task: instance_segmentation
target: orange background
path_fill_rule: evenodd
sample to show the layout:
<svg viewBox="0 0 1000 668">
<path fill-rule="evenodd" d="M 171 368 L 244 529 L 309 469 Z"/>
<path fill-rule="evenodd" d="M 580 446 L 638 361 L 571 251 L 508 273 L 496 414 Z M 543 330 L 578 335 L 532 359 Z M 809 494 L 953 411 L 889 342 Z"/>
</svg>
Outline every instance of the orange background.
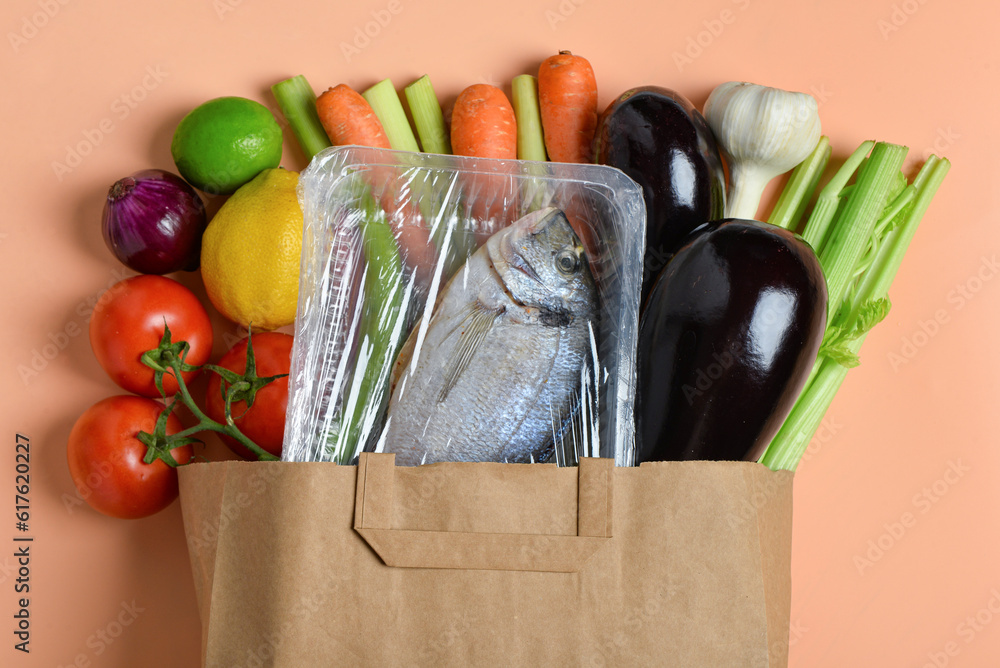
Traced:
<svg viewBox="0 0 1000 668">
<path fill-rule="evenodd" d="M 267 89 L 279 79 L 302 72 L 318 90 L 343 81 L 361 89 L 388 75 L 400 87 L 428 72 L 446 107 L 465 85 L 483 81 L 504 84 L 561 48 L 587 56 L 597 73 L 602 107 L 630 86 L 653 83 L 677 89 L 701 106 L 714 85 L 733 78 L 810 92 L 819 99 L 823 128 L 841 158 L 869 137 L 912 146 L 911 166 L 931 149 L 955 164 L 923 222 L 891 293 L 893 311 L 865 342 L 862 366 L 851 372 L 795 481 L 791 666 L 997 666 L 1000 649 L 1000 456 L 996 444 L 1000 357 L 993 343 L 1000 320 L 1000 284 L 994 259 L 1000 243 L 996 108 L 998 10 L 993 5 L 894 0 L 824 3 L 715 0 L 674 7 L 593 0 L 508 1 L 498 4 L 386 1 L 274 3 L 261 0 L 135 1 L 9 0 L 0 8 L 3 126 L 0 270 L 3 276 L 2 439 L 0 499 L 6 499 L 0 541 L 0 664 L 23 666 L 118 666 L 196 666 L 200 631 L 178 505 L 148 520 L 114 521 L 72 502 L 74 489 L 64 461 L 67 435 L 78 414 L 101 398 L 118 392 L 90 354 L 84 313 L 106 287 L 126 274 L 103 244 L 98 227 L 104 194 L 113 181 L 143 167 L 173 168 L 168 146 L 174 126 L 189 109 L 214 96 L 241 95 L 275 106 Z M 13 445 L 16 431 L 30 436 L 32 448 L 32 654 L 21 655 L 13 647 Z M 92 638 L 132 605 L 142 610 L 111 645 Z M 53 341 L 65 346 L 36 376 L 21 377 L 37 352 Z M 236 329 L 216 317 L 217 354 L 235 340 Z M 67 174 L 53 168 L 79 145 L 88 152 Z M 301 153 L 289 143 L 283 165 L 302 169 Z M 202 294 L 196 274 L 179 278 Z M 342 46 L 358 38 L 357 52 L 345 55 Z"/>
</svg>

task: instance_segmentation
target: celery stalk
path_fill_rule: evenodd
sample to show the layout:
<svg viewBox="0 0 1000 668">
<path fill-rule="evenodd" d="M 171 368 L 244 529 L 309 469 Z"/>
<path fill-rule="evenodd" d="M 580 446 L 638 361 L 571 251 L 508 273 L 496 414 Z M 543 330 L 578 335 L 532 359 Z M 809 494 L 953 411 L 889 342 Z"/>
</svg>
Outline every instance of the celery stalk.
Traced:
<svg viewBox="0 0 1000 668">
<path fill-rule="evenodd" d="M 768 220 L 772 224 L 792 231 L 796 229 L 811 196 L 815 190 L 831 155 L 828 137 L 822 136 L 812 153 L 794 169 L 775 206 Z"/>
<path fill-rule="evenodd" d="M 362 95 L 372 108 L 382 125 L 392 149 L 416 152 L 420 150 L 397 93 L 390 79 L 386 79 L 365 90 Z"/>
<path fill-rule="evenodd" d="M 799 397 L 790 413 L 759 462 L 774 470 L 795 470 L 816 431 L 820 426 L 828 408 L 847 375 L 849 369 L 829 359 L 822 357 L 817 360 L 815 375 Z M 865 335 L 849 344 L 855 353 L 861 346 Z"/>
<path fill-rule="evenodd" d="M 821 192 L 816 204 L 802 232 L 802 236 L 819 255 L 829 227 L 837 211 L 847 183 L 857 170 L 876 142 L 866 141 L 852 154 Z"/>
<path fill-rule="evenodd" d="M 512 100 L 515 113 L 517 140 L 517 159 L 539 162 L 547 162 L 547 157 L 542 130 L 537 89 L 537 78 L 528 74 L 523 74 L 512 78 Z M 526 182 L 522 202 L 522 215 L 548 205 L 552 196 L 551 189 L 543 178 L 533 178 Z M 528 168 L 531 173 L 544 177 L 549 171 L 548 165 L 535 165 Z"/>
<path fill-rule="evenodd" d="M 854 291 L 844 301 L 845 308 L 834 314 L 827 333 L 833 328 L 849 332 L 841 350 L 856 357 L 873 322 L 862 322 L 864 310 L 874 303 L 888 298 L 888 291 L 900 267 L 903 257 L 924 214 L 950 167 L 948 160 L 931 156 L 911 185 L 906 187 L 883 211 L 878 227 L 898 216 L 903 216 L 902 223 L 887 232 L 882 240 L 874 239 L 877 249 L 876 254 L 865 272 L 857 279 Z M 784 469 L 795 470 L 848 372 L 849 367 L 821 353 L 817 360 L 811 376 L 789 415 L 759 461 L 774 470 Z M 840 222 L 845 224 L 854 223 L 853 219 L 845 218 Z"/>
<path fill-rule="evenodd" d="M 933 162 L 929 159 L 913 182 L 916 191 L 911 209 L 902 224 L 891 232 L 883 243 L 881 250 L 859 286 L 858 295 L 852 309 L 853 314 L 868 301 L 886 296 L 917 228 L 933 197 L 939 188 L 951 166 L 947 159 L 934 158 Z"/>
<path fill-rule="evenodd" d="M 319 119 L 316 108 L 316 95 L 304 76 L 298 75 L 272 85 L 271 91 L 305 155 L 309 161 L 320 151 L 332 145 Z"/>
<path fill-rule="evenodd" d="M 420 143 L 425 153 L 451 154 L 451 148 L 440 105 L 428 75 L 423 76 L 403 89 L 420 139 Z"/>
<path fill-rule="evenodd" d="M 871 236 L 888 202 L 889 193 L 903 164 L 908 148 L 886 143 L 877 143 L 859 174 L 855 189 L 848 198 L 842 210 L 838 212 L 836 220 L 843 222 L 833 225 L 819 255 L 820 262 L 827 277 L 829 313 L 836 313 L 854 276 L 855 268 L 870 241 Z"/>
<path fill-rule="evenodd" d="M 913 185 L 918 188 L 922 187 L 924 182 L 928 179 L 937 163 L 943 159 L 931 154 L 928 158 L 916 177 L 914 178 Z"/>
<path fill-rule="evenodd" d="M 533 75 L 523 74 L 512 78 L 512 94 L 517 130 L 517 157 L 522 160 L 545 161 L 547 157 L 543 137 L 537 91 L 537 80 Z"/>
<path fill-rule="evenodd" d="M 361 218 L 358 223 L 365 260 L 361 315 L 357 353 L 351 378 L 346 386 L 339 410 L 340 414 L 334 432 L 328 435 L 330 459 L 341 464 L 350 464 L 377 430 L 387 402 L 391 371 L 405 334 L 406 306 L 411 297 L 412 283 L 404 285 L 402 263 L 397 242 L 385 214 L 375 201 L 368 188 L 359 184 Z"/>
</svg>

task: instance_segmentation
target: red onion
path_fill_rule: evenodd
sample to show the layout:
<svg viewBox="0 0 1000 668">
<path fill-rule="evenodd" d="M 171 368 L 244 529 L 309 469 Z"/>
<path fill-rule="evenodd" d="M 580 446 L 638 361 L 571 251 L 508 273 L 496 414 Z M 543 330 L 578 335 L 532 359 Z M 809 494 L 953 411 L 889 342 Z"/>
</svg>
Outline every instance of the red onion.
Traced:
<svg viewBox="0 0 1000 668">
<path fill-rule="evenodd" d="M 164 274 L 180 270 L 193 271 L 199 267 L 202 235 L 207 225 L 205 207 L 197 193 L 180 176 L 158 169 L 150 169 L 137 172 L 114 183 L 109 190 L 103 213 L 102 229 L 104 238 L 109 248 L 118 259 L 133 270 L 148 274 Z"/>
</svg>

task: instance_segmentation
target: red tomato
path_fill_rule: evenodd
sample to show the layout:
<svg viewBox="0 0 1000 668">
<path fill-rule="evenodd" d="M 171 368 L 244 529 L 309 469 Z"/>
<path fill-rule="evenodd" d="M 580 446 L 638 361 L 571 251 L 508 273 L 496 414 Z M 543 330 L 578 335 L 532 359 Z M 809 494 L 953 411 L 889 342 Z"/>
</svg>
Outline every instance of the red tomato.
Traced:
<svg viewBox="0 0 1000 668">
<path fill-rule="evenodd" d="M 159 397 L 153 378 L 153 371 L 139 360 L 143 353 L 157 347 L 164 332 L 164 321 L 170 327 L 172 342 L 187 341 L 190 346 L 186 360 L 188 364 L 201 365 L 208 361 L 212 349 L 213 333 L 208 314 L 196 296 L 186 287 L 174 280 L 159 275 L 141 275 L 126 279 L 112 286 L 99 300 L 90 321 L 90 337 L 92 348 L 100 364 L 112 379 L 125 390 L 148 397 Z M 168 397 L 178 391 L 177 381 L 165 374 L 163 385 Z M 182 375 L 187 383 L 197 372 L 188 372 Z"/>
<path fill-rule="evenodd" d="M 280 457 L 282 446 L 288 397 L 288 377 L 274 381 L 258 391 L 252 407 L 248 411 L 244 402 L 233 403 L 231 413 L 238 428 L 249 438 L 265 450 Z M 265 332 L 252 334 L 257 376 L 264 377 L 289 373 L 293 336 L 277 332 Z M 214 420 L 225 423 L 224 400 L 221 390 L 221 378 L 213 372 L 207 382 L 206 413 Z M 247 342 L 245 337 L 219 360 L 219 365 L 241 374 L 245 371 Z M 256 455 L 230 437 L 223 435 L 222 439 L 231 450 L 244 458 L 257 460 Z"/>
<path fill-rule="evenodd" d="M 156 421 L 164 406 L 152 399 L 126 395 L 107 398 L 90 407 L 76 422 L 69 436 L 67 454 L 70 472 L 79 493 L 93 508 L 109 516 L 125 519 L 134 519 L 149 516 L 168 506 L 178 495 L 177 471 L 159 459 L 149 464 L 142 462 L 148 448 L 136 437 L 140 431 L 153 433 Z M 178 463 L 186 463 L 192 456 L 192 446 L 186 445 L 170 451 Z M 167 421 L 167 433 L 172 434 L 182 430 L 181 422 L 172 414 Z"/>
</svg>

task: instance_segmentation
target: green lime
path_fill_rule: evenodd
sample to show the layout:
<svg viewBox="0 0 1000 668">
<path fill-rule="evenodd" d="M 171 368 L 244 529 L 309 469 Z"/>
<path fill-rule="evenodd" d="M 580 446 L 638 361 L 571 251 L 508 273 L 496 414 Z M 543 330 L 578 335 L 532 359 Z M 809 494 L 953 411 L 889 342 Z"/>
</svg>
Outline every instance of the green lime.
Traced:
<svg viewBox="0 0 1000 668">
<path fill-rule="evenodd" d="M 240 97 L 222 97 L 208 101 L 197 107 L 183 118 L 175 131 L 170 151 L 181 175 L 198 189 L 211 194 L 230 194 L 264 170 L 278 167 L 282 154 L 282 133 L 272 113 L 260 103 Z"/>
</svg>

